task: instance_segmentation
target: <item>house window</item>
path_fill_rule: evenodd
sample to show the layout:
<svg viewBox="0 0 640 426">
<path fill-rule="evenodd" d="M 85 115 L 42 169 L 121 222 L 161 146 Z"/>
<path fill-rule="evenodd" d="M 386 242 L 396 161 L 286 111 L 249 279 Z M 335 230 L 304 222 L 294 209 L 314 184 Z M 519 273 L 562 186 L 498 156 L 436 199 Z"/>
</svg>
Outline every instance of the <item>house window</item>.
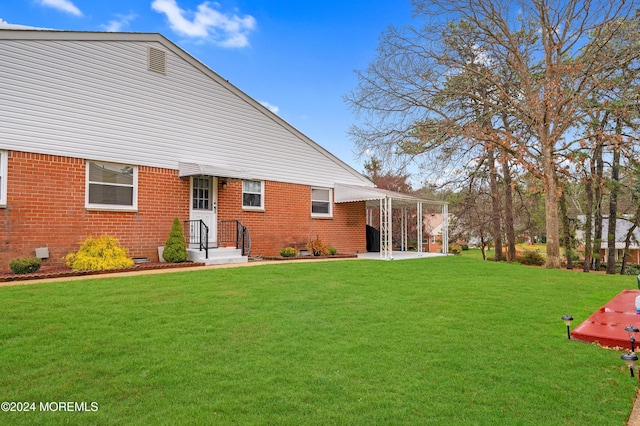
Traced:
<svg viewBox="0 0 640 426">
<path fill-rule="evenodd" d="M 264 183 L 261 181 L 243 181 L 243 186 L 242 203 L 243 209 L 261 210 L 264 209 Z"/>
<path fill-rule="evenodd" d="M 137 207 L 137 167 L 123 164 L 104 163 L 89 161 L 87 164 L 87 207 L 103 210 L 135 210 Z"/>
<path fill-rule="evenodd" d="M 431 237 L 431 244 L 435 244 L 436 242 L 436 237 L 437 236 L 433 235 Z"/>
<path fill-rule="evenodd" d="M 193 180 L 192 203 L 192 210 L 211 210 L 211 177 L 194 177 Z"/>
<path fill-rule="evenodd" d="M 311 208 L 312 216 L 330 217 L 332 213 L 331 208 L 331 189 L 323 188 L 311 188 Z"/>
<path fill-rule="evenodd" d="M 8 161 L 7 158 L 8 156 L 6 151 L 0 151 L 0 207 L 6 207 L 7 203 L 7 175 L 8 177 L 7 168 Z"/>
</svg>

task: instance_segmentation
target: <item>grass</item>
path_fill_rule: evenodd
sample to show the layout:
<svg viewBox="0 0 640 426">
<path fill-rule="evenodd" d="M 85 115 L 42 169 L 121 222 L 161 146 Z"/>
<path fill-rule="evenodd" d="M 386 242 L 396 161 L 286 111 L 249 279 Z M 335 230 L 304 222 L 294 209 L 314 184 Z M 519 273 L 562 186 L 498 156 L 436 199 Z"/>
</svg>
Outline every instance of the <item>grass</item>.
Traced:
<svg viewBox="0 0 640 426">
<path fill-rule="evenodd" d="M 324 424 L 623 425 L 629 417 L 638 383 L 631 379 L 617 352 L 566 339 L 566 328 L 559 317 L 571 313 L 579 323 L 623 289 L 635 287 L 635 277 L 607 276 L 491 262 L 460 256 L 392 262 L 351 260 L 335 262 L 297 263 L 65 282 L 0 288 L 0 393 L 3 401 L 53 401 L 98 402 L 96 412 L 0 412 L 1 424 L 273 424 L 308 425 Z"/>
</svg>

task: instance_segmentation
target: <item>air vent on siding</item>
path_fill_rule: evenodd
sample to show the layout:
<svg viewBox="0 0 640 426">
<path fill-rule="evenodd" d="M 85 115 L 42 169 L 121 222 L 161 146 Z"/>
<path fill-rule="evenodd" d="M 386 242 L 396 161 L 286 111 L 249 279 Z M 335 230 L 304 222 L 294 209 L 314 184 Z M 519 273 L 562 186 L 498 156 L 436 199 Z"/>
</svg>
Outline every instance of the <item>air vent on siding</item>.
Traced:
<svg viewBox="0 0 640 426">
<path fill-rule="evenodd" d="M 148 47 L 148 69 L 151 71 L 157 72 L 162 74 L 166 74 L 166 52 L 162 50 L 152 47 Z"/>
</svg>

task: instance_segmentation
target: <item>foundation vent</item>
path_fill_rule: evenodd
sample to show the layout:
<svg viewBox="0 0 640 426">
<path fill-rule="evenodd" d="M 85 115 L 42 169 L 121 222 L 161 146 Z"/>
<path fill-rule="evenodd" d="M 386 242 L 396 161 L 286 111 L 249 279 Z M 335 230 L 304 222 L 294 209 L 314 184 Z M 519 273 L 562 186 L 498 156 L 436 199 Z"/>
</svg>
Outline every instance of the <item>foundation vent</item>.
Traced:
<svg viewBox="0 0 640 426">
<path fill-rule="evenodd" d="M 148 69 L 157 73 L 166 74 L 166 52 L 162 50 L 152 47 L 148 47 Z"/>
</svg>

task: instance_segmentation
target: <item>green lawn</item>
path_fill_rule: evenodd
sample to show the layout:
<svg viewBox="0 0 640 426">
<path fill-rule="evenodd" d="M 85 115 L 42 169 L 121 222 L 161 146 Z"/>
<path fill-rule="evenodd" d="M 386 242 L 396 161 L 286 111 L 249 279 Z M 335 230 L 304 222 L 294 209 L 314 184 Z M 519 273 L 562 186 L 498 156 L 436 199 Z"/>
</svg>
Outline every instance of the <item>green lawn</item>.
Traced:
<svg viewBox="0 0 640 426">
<path fill-rule="evenodd" d="M 217 269 L 121 278 L 111 278 L 0 288 L 0 393 L 2 401 L 51 402 L 72 401 L 98 404 L 96 412 L 0 412 L 0 424 L 112 424 L 373 425 L 377 424 L 496 425 L 623 425 L 628 419 L 639 383 L 628 375 L 618 352 L 568 340 L 561 315 L 572 314 L 578 324 L 623 289 L 635 287 L 636 277 L 608 276 L 490 262 L 460 256 L 392 262 L 352 260 L 329 262 L 277 264 L 233 269 Z"/>
</svg>

